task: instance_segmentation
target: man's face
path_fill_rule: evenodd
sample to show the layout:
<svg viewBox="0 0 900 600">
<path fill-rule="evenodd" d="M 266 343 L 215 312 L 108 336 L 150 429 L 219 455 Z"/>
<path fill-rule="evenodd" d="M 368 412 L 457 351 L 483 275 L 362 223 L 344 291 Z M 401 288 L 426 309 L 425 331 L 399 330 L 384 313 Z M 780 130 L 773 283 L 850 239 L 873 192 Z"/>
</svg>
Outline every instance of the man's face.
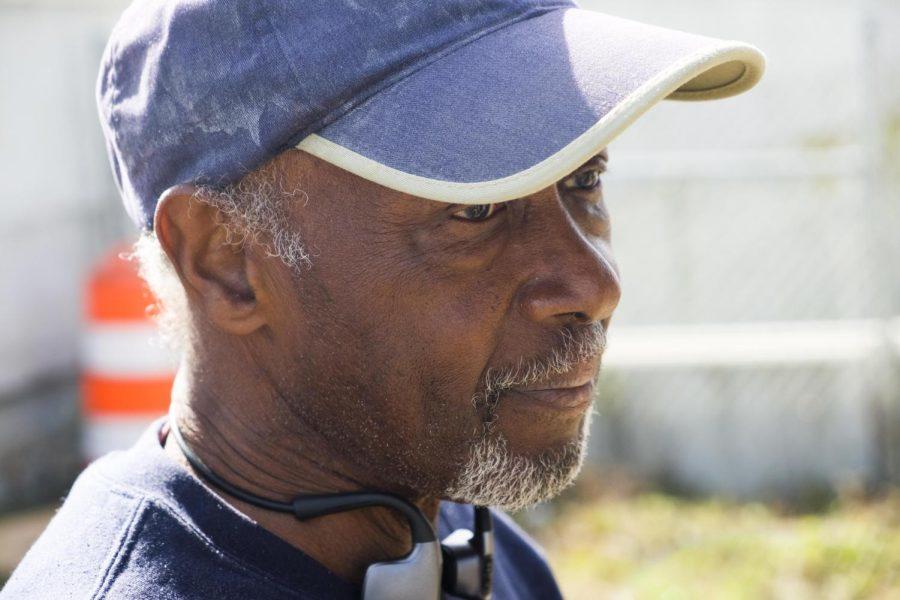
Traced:
<svg viewBox="0 0 900 600">
<path fill-rule="evenodd" d="M 286 185 L 303 189 L 305 201 L 290 205 L 291 226 L 300 231 L 312 259 L 312 267 L 290 270 L 271 260 L 276 317 L 267 334 L 277 350 L 264 367 L 276 379 L 290 415 L 320 434 L 354 471 L 350 476 L 361 485 L 420 497 L 450 495 L 464 501 L 502 503 L 517 485 L 541 485 L 541 478 L 573 477 L 579 463 L 606 329 L 621 292 L 610 248 L 610 223 L 598 179 L 607 159 L 603 152 L 554 186 L 522 199 L 494 205 L 466 206 L 423 200 L 376 185 L 304 153 L 291 150 L 286 159 Z M 503 495 L 484 498 L 493 484 L 505 484 Z M 489 466 L 501 453 L 509 464 Z"/>
</svg>

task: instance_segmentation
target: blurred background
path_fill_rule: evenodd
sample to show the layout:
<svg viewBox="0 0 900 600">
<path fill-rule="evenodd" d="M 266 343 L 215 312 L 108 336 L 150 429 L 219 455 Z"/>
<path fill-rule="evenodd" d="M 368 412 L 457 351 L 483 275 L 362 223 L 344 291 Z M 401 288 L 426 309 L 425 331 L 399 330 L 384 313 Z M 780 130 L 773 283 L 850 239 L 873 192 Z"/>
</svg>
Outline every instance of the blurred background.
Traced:
<svg viewBox="0 0 900 600">
<path fill-rule="evenodd" d="M 587 466 L 576 487 L 560 499 L 517 516 L 546 546 L 568 598 L 900 598 L 900 433 L 900 4 L 894 0 L 749 0 L 736 4 L 709 0 L 604 2 L 583 0 L 583 6 L 655 24 L 754 43 L 768 54 L 769 70 L 759 87 L 739 98 L 700 104 L 668 102 L 658 106 L 612 144 L 606 194 L 614 219 L 614 242 L 624 281 L 624 295 L 612 328 Z M 127 412 L 108 405 L 103 396 L 116 386 L 165 378 L 171 361 L 158 346 L 146 346 L 147 324 L 109 304 L 132 294 L 128 269 L 114 265 L 116 248 L 135 237 L 112 182 L 93 101 L 93 90 L 100 54 L 124 0 L 0 0 L 0 344 L 0 584 L 12 570 L 91 455 L 129 442 L 152 416 L 146 405 Z"/>
</svg>

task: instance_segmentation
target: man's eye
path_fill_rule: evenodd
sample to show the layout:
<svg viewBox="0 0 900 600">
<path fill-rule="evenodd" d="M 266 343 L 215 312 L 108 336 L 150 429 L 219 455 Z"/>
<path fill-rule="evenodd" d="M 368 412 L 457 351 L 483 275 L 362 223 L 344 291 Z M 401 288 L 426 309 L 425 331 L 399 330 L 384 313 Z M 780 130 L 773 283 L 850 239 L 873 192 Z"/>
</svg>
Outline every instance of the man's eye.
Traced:
<svg viewBox="0 0 900 600">
<path fill-rule="evenodd" d="M 486 221 L 505 208 L 501 202 L 496 204 L 481 204 L 468 206 L 453 213 L 453 217 L 462 220 L 475 222 Z"/>
<path fill-rule="evenodd" d="M 566 189 L 585 191 L 597 189 L 601 184 L 601 171 L 598 169 L 587 169 L 574 174 L 565 180 L 563 184 Z"/>
</svg>

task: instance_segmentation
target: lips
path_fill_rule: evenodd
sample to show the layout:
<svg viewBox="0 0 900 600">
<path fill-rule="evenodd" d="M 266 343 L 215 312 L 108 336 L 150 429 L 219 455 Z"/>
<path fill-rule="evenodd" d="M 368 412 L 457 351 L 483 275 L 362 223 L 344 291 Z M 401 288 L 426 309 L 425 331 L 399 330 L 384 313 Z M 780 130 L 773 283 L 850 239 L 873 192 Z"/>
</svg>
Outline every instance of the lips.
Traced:
<svg viewBox="0 0 900 600">
<path fill-rule="evenodd" d="M 576 387 L 559 387 L 555 388 L 522 390 L 513 388 L 503 392 L 518 406 L 552 410 L 569 413 L 582 413 L 591 405 L 593 398 L 593 380 L 588 382 Z"/>
<path fill-rule="evenodd" d="M 516 400 L 531 404 L 539 408 L 543 407 L 565 412 L 581 412 L 589 407 L 593 399 L 594 380 L 596 376 L 598 367 L 597 363 L 593 361 L 563 375 L 543 381 L 523 386 L 509 388 L 503 392 Z"/>
</svg>

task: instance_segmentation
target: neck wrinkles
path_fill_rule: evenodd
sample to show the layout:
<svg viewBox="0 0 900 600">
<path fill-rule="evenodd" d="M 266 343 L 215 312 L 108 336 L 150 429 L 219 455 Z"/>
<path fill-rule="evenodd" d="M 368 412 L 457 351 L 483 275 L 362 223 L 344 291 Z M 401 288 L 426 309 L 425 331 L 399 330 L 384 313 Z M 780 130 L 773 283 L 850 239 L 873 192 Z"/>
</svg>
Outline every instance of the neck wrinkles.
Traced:
<svg viewBox="0 0 900 600">
<path fill-rule="evenodd" d="M 201 378 L 189 375 L 183 364 L 173 389 L 170 421 L 176 422 L 187 444 L 209 469 L 230 483 L 263 498 L 286 501 L 305 494 L 324 494 L 364 490 L 383 491 L 353 475 L 352 467 L 340 464 L 319 434 L 291 418 L 270 386 L 256 386 L 251 398 L 239 398 L 240 386 L 216 390 L 197 385 L 197 381 L 214 382 L 223 380 L 206 374 Z M 343 578 L 359 584 L 370 563 L 402 557 L 411 549 L 409 528 L 404 518 L 390 509 L 378 508 L 355 510 L 301 522 L 292 515 L 265 510 L 234 498 L 203 481 L 229 504 L 268 530 L 304 552 Z M 432 523 L 436 523 L 439 498 L 413 501 Z M 170 436 L 166 441 L 166 452 L 201 480 Z"/>
</svg>

